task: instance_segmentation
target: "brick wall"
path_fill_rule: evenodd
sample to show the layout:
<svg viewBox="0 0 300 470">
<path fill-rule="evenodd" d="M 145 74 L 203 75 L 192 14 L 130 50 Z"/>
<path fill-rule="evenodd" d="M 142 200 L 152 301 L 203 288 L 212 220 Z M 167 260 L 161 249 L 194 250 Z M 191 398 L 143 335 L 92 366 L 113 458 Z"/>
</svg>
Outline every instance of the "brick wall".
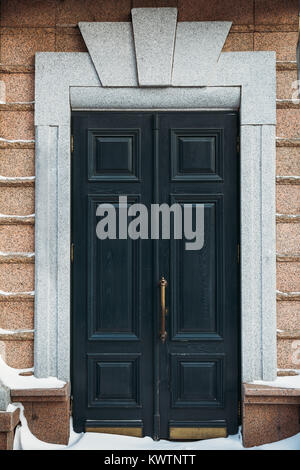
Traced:
<svg viewBox="0 0 300 470">
<path fill-rule="evenodd" d="M 300 298 L 289 292 L 300 292 L 300 259 L 299 252 L 300 218 L 288 216 L 300 214 L 299 201 L 299 187 L 293 179 L 284 177 L 300 174 L 300 108 L 291 102 L 291 83 L 297 79 L 295 56 L 298 33 L 298 0 L 238 0 L 209 1 L 205 0 L 152 1 L 140 0 L 40 0 L 1 0 L 0 34 L 0 83 L 5 82 L 5 91 L 1 86 L 0 99 L 6 103 L 0 105 L 0 176 L 0 181 L 0 353 L 9 365 L 20 368 L 31 367 L 33 363 L 33 299 L 31 292 L 34 288 L 34 188 L 34 138 L 33 115 L 34 83 L 34 55 L 36 51 L 87 51 L 76 24 L 80 21 L 129 21 L 131 7 L 158 6 L 178 6 L 179 21 L 232 20 L 233 26 L 224 47 L 224 51 L 276 50 L 277 55 L 278 116 L 277 137 L 277 176 L 277 210 L 277 228 L 278 274 L 277 287 L 283 294 L 278 294 L 278 328 L 283 331 L 279 332 L 278 347 L 279 368 L 297 368 L 292 359 L 292 342 L 300 337 Z M 4 330 L 15 330 L 10 333 Z"/>
</svg>

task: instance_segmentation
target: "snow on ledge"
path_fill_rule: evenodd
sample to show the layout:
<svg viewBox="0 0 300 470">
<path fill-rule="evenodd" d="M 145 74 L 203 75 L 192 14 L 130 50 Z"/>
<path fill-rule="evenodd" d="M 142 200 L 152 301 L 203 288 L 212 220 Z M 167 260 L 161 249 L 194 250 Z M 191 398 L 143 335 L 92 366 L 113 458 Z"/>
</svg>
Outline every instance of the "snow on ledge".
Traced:
<svg viewBox="0 0 300 470">
<path fill-rule="evenodd" d="M 0 295 L 6 296 L 9 297 L 11 296 L 12 297 L 20 295 L 29 295 L 34 296 L 35 292 L 36 291 L 20 291 L 22 292 L 17 291 L 9 292 L 0 290 Z"/>
<path fill-rule="evenodd" d="M 11 389 L 45 389 L 62 388 L 67 383 L 54 377 L 42 378 L 38 378 L 34 376 L 20 376 L 19 374 L 23 372 L 27 372 L 33 369 L 16 369 L 11 367 L 7 365 L 0 356 L 0 383 Z"/>
<path fill-rule="evenodd" d="M 23 329 L 9 330 L 0 328 L 0 335 L 17 335 L 21 333 L 32 333 L 35 331 L 32 329 Z"/>
<path fill-rule="evenodd" d="M 283 388 L 296 389 L 300 389 L 300 370 L 293 370 L 298 373 L 298 375 L 292 376 L 281 376 L 276 378 L 276 380 L 272 381 L 265 381 L 257 380 L 249 383 L 257 385 L 263 385 L 272 387 Z"/>
</svg>

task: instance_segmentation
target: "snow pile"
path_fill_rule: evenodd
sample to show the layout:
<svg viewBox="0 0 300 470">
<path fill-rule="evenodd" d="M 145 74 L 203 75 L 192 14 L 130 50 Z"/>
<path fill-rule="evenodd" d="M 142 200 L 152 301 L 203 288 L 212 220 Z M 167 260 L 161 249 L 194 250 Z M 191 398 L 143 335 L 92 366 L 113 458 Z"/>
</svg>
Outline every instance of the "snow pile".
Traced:
<svg viewBox="0 0 300 470">
<path fill-rule="evenodd" d="M 171 451 L 182 450 L 246 450 L 242 444 L 242 439 L 240 431 L 237 435 L 221 438 L 190 442 L 174 442 L 162 440 L 158 441 L 154 441 L 149 437 L 139 438 L 107 434 L 95 433 L 85 433 L 77 434 L 73 430 L 71 419 L 71 432 L 68 446 L 53 444 L 49 444 L 39 440 L 30 431 L 24 413 L 24 409 L 22 404 L 15 404 L 20 410 L 21 426 L 17 426 L 15 437 L 14 446 L 14 450 L 157 450 L 167 450 Z M 300 433 L 292 437 L 278 442 L 251 448 L 253 450 L 300 450 Z"/>
<path fill-rule="evenodd" d="M 8 366 L 0 356 L 0 385 L 1 383 L 11 389 L 29 389 L 52 388 L 62 388 L 66 383 L 54 377 L 42 378 L 37 378 L 34 376 L 21 376 L 18 374 L 22 373 L 32 371 L 32 369 L 16 369 Z"/>
</svg>

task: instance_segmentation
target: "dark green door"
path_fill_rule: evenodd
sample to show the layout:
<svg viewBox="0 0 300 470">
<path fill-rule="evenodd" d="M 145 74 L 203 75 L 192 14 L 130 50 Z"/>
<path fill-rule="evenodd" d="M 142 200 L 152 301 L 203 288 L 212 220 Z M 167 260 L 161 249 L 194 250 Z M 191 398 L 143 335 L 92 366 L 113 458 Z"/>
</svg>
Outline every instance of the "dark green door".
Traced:
<svg viewBox="0 0 300 470">
<path fill-rule="evenodd" d="M 236 432 L 238 424 L 239 365 L 239 271 L 238 262 L 239 204 L 237 139 L 238 115 L 230 112 L 75 112 L 73 116 L 74 151 L 72 157 L 72 240 L 74 247 L 72 286 L 72 386 L 74 426 L 76 431 L 93 430 L 169 439 L 196 439 L 220 436 Z M 131 239 L 119 230 L 119 196 L 127 196 L 127 206 L 142 202 L 149 210 L 152 203 L 195 207 L 197 203 L 204 205 L 204 246 L 197 250 L 186 250 L 186 239 L 175 238 L 172 230 L 169 238 L 151 240 L 149 223 L 149 239 Z M 96 214 L 97 207 L 105 203 L 116 208 L 116 238 L 101 240 L 95 235 L 99 218 Z M 161 338 L 164 290 L 167 313 L 165 319 L 166 338 Z M 166 278 L 167 286 L 163 288 L 161 278 Z"/>
</svg>

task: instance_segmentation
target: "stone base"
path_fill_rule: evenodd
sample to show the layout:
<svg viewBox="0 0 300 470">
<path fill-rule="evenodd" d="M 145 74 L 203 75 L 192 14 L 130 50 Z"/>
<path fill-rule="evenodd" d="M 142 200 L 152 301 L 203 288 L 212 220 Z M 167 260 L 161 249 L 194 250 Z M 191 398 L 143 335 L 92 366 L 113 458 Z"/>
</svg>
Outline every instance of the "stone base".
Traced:
<svg viewBox="0 0 300 470">
<path fill-rule="evenodd" d="M 245 447 L 252 447 L 281 440 L 292 436 L 300 432 L 300 428 L 299 419 L 300 390 L 279 388 L 257 385 L 243 384 L 243 443 Z"/>
<path fill-rule="evenodd" d="M 69 383 L 62 388 L 56 389 L 39 389 L 17 390 L 11 390 L 11 398 L 12 402 L 21 402 L 24 407 L 25 416 L 28 422 L 28 425 L 32 433 L 39 439 L 45 442 L 59 444 L 68 444 L 70 431 L 70 402 Z"/>
<path fill-rule="evenodd" d="M 19 422 L 19 418 L 20 414 L 19 409 L 11 412 L 0 411 L 0 450 L 13 450 L 14 433 L 16 427 Z"/>
</svg>

